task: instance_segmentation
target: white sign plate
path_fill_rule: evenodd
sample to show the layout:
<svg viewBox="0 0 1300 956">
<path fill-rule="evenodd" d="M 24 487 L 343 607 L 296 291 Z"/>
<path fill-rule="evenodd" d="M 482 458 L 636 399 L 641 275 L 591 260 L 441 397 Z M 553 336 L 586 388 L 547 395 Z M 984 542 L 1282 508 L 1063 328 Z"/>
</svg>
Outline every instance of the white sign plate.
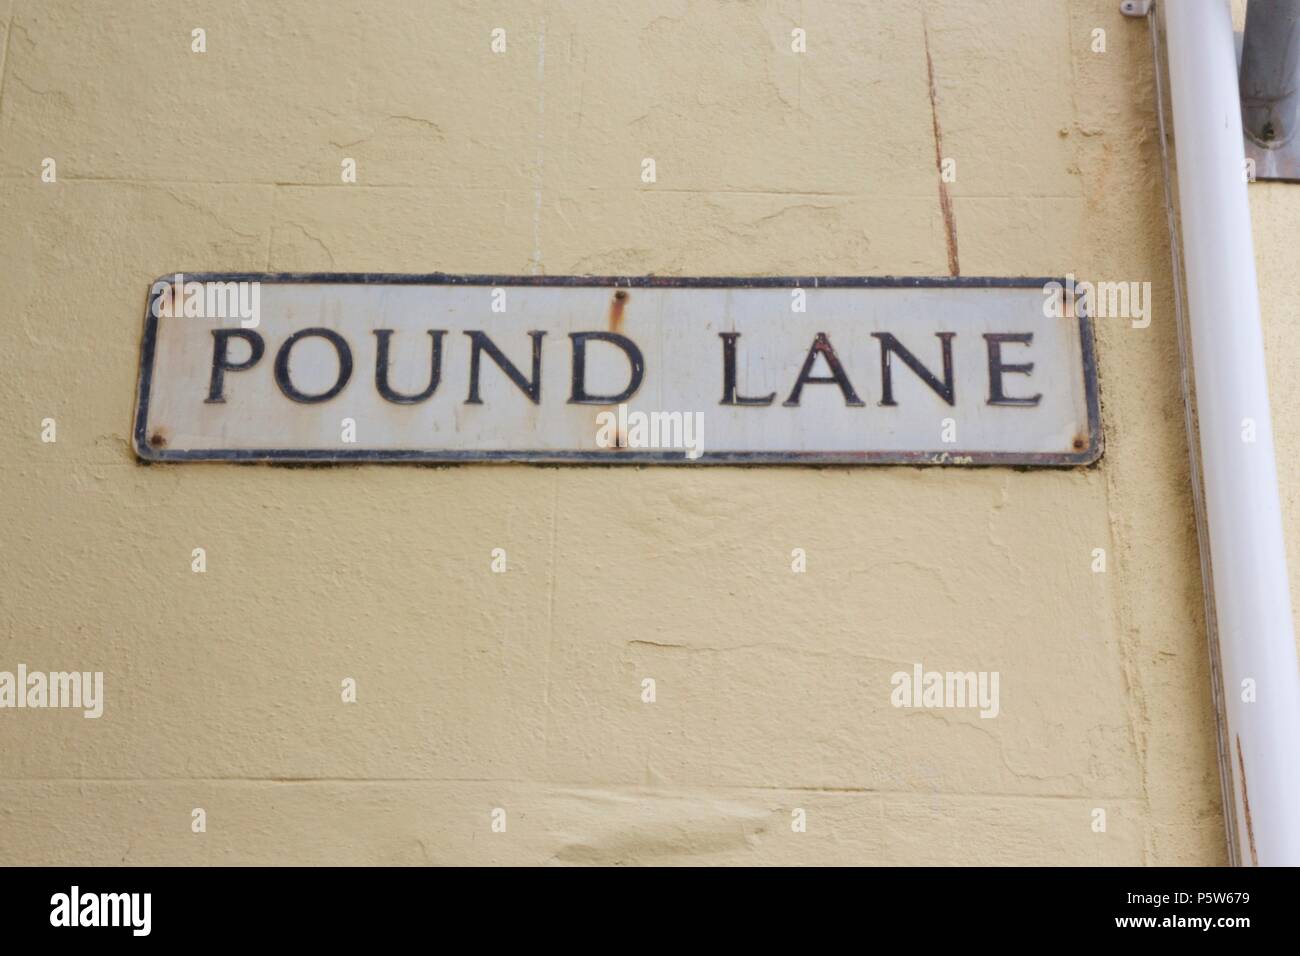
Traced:
<svg viewBox="0 0 1300 956">
<path fill-rule="evenodd" d="M 1074 466 L 1097 461 L 1102 445 L 1090 319 L 1051 301 L 1061 287 L 1051 279 L 916 278 L 629 278 L 409 275 L 188 274 L 164 277 L 151 286 L 145 322 L 134 438 L 137 455 L 149 461 L 474 461 L 689 463 L 873 463 Z"/>
</svg>

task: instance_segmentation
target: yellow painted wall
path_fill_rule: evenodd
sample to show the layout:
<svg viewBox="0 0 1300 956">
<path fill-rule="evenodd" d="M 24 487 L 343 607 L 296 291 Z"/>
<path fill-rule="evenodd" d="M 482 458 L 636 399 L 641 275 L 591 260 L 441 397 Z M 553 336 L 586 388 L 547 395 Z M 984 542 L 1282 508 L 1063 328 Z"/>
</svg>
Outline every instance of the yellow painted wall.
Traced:
<svg viewBox="0 0 1300 956">
<path fill-rule="evenodd" d="M 1225 858 L 1145 25 L 1121 18 L 1117 0 L 608 3 L 0 0 L 0 669 L 104 670 L 104 718 L 64 711 L 0 710 L 0 863 L 1223 863 Z M 1154 283 L 1151 327 L 1107 319 L 1097 329 L 1106 454 L 1098 468 L 1066 472 L 895 468 L 266 467 L 137 464 L 128 444 L 145 295 L 154 276 L 178 270 L 655 274 L 949 274 L 949 240 L 937 192 L 935 125 L 959 175 L 951 189 L 955 250 L 962 275 L 1074 275 Z M 929 669 L 1000 671 L 1001 716 L 891 708 L 889 675 L 917 662 Z M 359 183 L 340 183 L 342 158 L 358 160 Z M 657 159 L 658 183 L 640 183 L 641 158 Z M 790 572 L 791 549 L 807 549 L 808 573 Z M 807 54 L 790 52 L 792 28 L 807 30 Z M 507 52 L 490 53 L 492 28 L 507 29 Z M 343 678 L 358 681 L 358 703 L 340 702 Z M 207 53 L 190 52 L 192 28 L 207 30 Z M 207 549 L 208 572 L 191 573 L 193 548 Z M 42 158 L 57 160 L 57 183 L 40 181 Z M 57 419 L 57 443 L 40 441 L 42 419 Z M 488 568 L 496 547 L 510 556 L 506 575 Z M 1273 259 L 1265 273 L 1290 280 L 1295 267 Z M 641 703 L 642 678 L 657 680 L 657 702 Z M 807 833 L 791 832 L 792 809 L 807 809 Z M 194 807 L 207 810 L 207 833 L 190 831 Z M 1107 573 L 1092 572 L 1093 549 L 1107 549 Z M 495 807 L 507 810 L 506 833 L 490 830 Z"/>
</svg>

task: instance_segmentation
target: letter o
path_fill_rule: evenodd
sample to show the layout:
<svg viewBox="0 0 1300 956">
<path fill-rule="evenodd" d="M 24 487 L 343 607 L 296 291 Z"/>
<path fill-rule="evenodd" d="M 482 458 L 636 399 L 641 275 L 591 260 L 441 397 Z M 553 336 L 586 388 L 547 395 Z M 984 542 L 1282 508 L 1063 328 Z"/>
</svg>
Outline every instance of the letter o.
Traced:
<svg viewBox="0 0 1300 956">
<path fill-rule="evenodd" d="M 324 402 L 336 396 L 349 382 L 353 368 L 352 355 L 349 346 L 342 336 L 330 329 L 315 327 L 297 331 L 285 341 L 277 352 L 274 371 L 276 384 L 285 396 L 293 401 L 307 404 Z M 332 387 L 325 392 L 313 395 L 299 391 L 291 382 L 289 376 L 289 360 L 292 347 L 300 340 L 308 336 L 322 337 L 331 343 L 337 354 L 339 366 L 338 378 Z"/>
</svg>

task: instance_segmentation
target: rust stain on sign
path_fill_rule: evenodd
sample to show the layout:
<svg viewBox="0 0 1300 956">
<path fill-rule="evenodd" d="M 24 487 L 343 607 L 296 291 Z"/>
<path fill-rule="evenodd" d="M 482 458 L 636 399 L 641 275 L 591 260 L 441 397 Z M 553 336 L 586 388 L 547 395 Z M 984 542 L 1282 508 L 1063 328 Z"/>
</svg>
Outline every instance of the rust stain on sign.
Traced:
<svg viewBox="0 0 1300 956">
<path fill-rule="evenodd" d="M 629 295 L 626 290 L 620 289 L 613 294 L 609 310 L 609 331 L 617 333 L 621 331 L 625 313 L 625 308 Z"/>
</svg>

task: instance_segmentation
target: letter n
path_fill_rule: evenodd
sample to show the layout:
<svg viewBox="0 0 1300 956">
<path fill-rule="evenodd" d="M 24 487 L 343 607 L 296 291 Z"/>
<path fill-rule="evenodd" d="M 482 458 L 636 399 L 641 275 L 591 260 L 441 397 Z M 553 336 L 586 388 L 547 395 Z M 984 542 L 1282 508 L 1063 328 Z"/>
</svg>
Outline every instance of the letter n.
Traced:
<svg viewBox="0 0 1300 956">
<path fill-rule="evenodd" d="M 535 404 L 540 404 L 541 376 L 541 341 L 546 332 L 533 330 L 528 333 L 532 340 L 532 379 L 525 379 L 520 371 L 488 337 L 485 333 L 479 330 L 469 330 L 464 333 L 471 338 L 472 345 L 469 390 L 465 404 L 483 404 L 480 394 L 479 380 L 481 353 L 485 352 L 518 388 Z"/>
</svg>

